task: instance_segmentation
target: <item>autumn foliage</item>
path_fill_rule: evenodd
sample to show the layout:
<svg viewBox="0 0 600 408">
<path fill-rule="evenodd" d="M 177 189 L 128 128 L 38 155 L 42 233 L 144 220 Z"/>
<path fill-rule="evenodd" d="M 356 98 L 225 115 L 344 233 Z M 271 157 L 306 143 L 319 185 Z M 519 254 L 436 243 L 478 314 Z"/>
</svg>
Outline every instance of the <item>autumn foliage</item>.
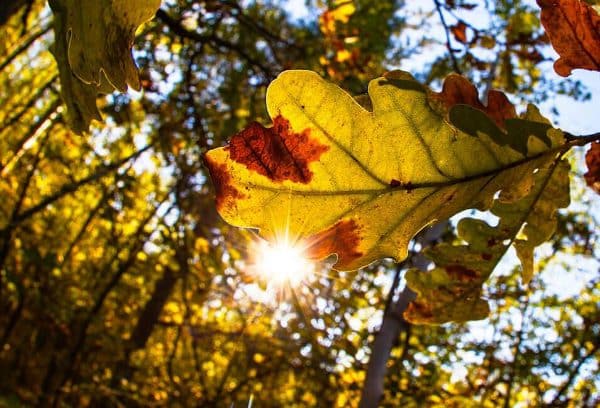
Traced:
<svg viewBox="0 0 600 408">
<path fill-rule="evenodd" d="M 275 1 L 267 0 L 98 0 L 7 0 L 0 10 L 0 407 L 377 407 L 591 407 L 600 404 L 600 305 L 599 134 L 594 114 L 582 114 L 597 100 L 595 79 L 580 70 L 599 71 L 599 1 L 451 0 L 408 1 L 340 0 Z"/>
<path fill-rule="evenodd" d="M 600 194 L 600 142 L 595 142 L 591 144 L 590 148 L 586 154 L 585 159 L 588 170 L 584 175 L 585 180 L 588 186 L 599 194 Z"/>
<path fill-rule="evenodd" d="M 577 68 L 600 71 L 600 15 L 592 6 L 581 0 L 537 0 L 538 5 L 542 8 L 541 19 L 554 48 L 560 56 L 554 66 L 556 72 L 562 76 L 568 76 L 572 70 Z"/>
</svg>

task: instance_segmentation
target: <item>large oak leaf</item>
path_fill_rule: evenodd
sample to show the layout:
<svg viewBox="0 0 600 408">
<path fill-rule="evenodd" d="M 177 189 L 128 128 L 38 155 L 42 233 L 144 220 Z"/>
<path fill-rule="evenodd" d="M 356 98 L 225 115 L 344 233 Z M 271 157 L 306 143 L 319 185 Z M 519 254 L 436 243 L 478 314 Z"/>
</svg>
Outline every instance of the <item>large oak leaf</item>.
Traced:
<svg viewBox="0 0 600 408">
<path fill-rule="evenodd" d="M 370 82 L 369 89 L 372 111 L 366 110 L 340 88 L 307 71 L 286 71 L 271 83 L 267 92 L 267 109 L 273 120 L 272 128 L 253 124 L 234 136 L 228 146 L 208 151 L 205 159 L 216 188 L 218 210 L 226 221 L 237 226 L 258 228 L 265 238 L 274 239 L 285 231 L 306 247 L 309 255 L 317 259 L 337 252 L 339 269 L 356 269 L 382 257 L 393 257 L 398 261 L 406 258 L 408 241 L 423 227 L 437 220 L 445 219 L 467 208 L 488 208 L 500 189 L 504 198 L 514 201 L 528 194 L 534 183 L 534 172 L 553 163 L 562 149 L 563 134 L 549 125 L 533 107 L 523 117 L 505 119 L 503 129 L 473 101 L 453 105 L 443 103 L 446 97 L 431 92 L 406 73 L 396 72 Z"/>
</svg>

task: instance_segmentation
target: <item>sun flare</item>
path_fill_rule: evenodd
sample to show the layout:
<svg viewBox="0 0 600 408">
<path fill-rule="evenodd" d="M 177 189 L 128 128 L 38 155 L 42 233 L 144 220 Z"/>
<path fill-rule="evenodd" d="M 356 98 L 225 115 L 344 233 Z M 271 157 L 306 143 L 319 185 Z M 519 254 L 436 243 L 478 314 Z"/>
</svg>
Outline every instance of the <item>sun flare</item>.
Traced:
<svg viewBox="0 0 600 408">
<path fill-rule="evenodd" d="M 304 248 L 300 245 L 291 243 L 286 240 L 282 240 L 270 243 L 262 239 L 256 243 L 254 254 L 254 262 L 252 268 L 256 274 L 265 279 L 269 285 L 280 287 L 287 284 L 295 286 L 306 280 L 309 275 L 314 272 L 314 264 L 306 257 Z"/>
</svg>

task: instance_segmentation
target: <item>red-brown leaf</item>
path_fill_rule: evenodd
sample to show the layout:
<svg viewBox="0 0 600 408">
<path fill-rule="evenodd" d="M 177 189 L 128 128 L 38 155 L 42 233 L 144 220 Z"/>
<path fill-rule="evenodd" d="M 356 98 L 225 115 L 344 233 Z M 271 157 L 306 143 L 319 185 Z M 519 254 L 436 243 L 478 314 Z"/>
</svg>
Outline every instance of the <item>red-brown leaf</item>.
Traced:
<svg viewBox="0 0 600 408">
<path fill-rule="evenodd" d="M 569 76 L 572 70 L 577 68 L 600 71 L 600 16 L 591 6 L 580 0 L 536 0 L 541 9 L 541 21 L 547 33 L 554 48 L 561 57 L 554 64 L 555 71 L 562 76 Z"/>
<path fill-rule="evenodd" d="M 361 256 L 363 254 L 357 249 L 360 242 L 359 227 L 355 220 L 341 220 L 328 229 L 308 238 L 307 253 L 311 259 L 319 260 L 328 256 L 329 254 L 336 253 L 338 257 L 337 267 L 342 268 Z"/>
<path fill-rule="evenodd" d="M 233 186 L 231 177 L 225 164 L 216 163 L 207 156 L 205 156 L 205 162 L 209 170 L 216 192 L 216 206 L 219 211 L 223 211 L 227 208 L 235 208 L 235 204 L 238 199 L 245 198 L 245 195 L 240 192 Z"/>
<path fill-rule="evenodd" d="M 600 142 L 594 142 L 586 154 L 586 163 L 588 170 L 584 175 L 587 185 L 591 187 L 595 191 L 600 195 Z"/>
<path fill-rule="evenodd" d="M 463 22 L 458 22 L 457 24 L 450 27 L 452 33 L 455 39 L 460 42 L 464 44 L 465 44 L 469 41 L 467 41 L 467 36 L 466 31 L 467 27 L 465 23 Z"/>
<path fill-rule="evenodd" d="M 443 105 L 446 110 L 457 104 L 464 104 L 469 105 L 486 113 L 500 128 L 504 128 L 504 121 L 507 119 L 516 118 L 517 116 L 515 107 L 508 99 L 504 93 L 492 89 L 488 94 L 488 103 L 486 107 L 479 99 L 477 89 L 465 78 L 456 74 L 452 74 L 446 78 L 441 93 L 431 93 L 430 99 Z"/>
</svg>

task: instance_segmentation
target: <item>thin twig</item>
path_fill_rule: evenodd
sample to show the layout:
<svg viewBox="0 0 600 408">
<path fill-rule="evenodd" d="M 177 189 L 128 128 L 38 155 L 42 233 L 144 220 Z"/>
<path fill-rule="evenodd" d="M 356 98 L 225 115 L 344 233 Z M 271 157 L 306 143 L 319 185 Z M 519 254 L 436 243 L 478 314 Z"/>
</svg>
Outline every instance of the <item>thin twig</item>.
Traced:
<svg viewBox="0 0 600 408">
<path fill-rule="evenodd" d="M 593 134 L 577 136 L 567 132 L 565 132 L 565 138 L 570 146 L 582 146 L 595 141 L 600 141 L 600 132 L 594 133 Z"/>
<path fill-rule="evenodd" d="M 252 56 L 240 45 L 231 42 L 215 35 L 214 33 L 209 35 L 201 34 L 197 32 L 188 30 L 181 25 L 181 22 L 170 16 L 167 12 L 162 9 L 159 9 L 156 14 L 156 18 L 166 24 L 169 29 L 178 36 L 202 43 L 208 43 L 214 48 L 223 48 L 236 53 L 245 60 L 253 67 L 263 72 L 266 78 L 270 80 L 274 79 L 275 76 L 272 70 Z"/>
<path fill-rule="evenodd" d="M 39 38 L 49 32 L 52 27 L 50 24 L 35 33 L 29 37 L 26 41 L 21 44 L 16 48 L 8 55 L 5 58 L 0 64 L 0 72 L 15 59 L 19 55 L 27 49 Z"/>
<path fill-rule="evenodd" d="M 446 47 L 450 55 L 451 60 L 454 71 L 459 74 L 462 74 L 461 70 L 459 67 L 458 62 L 454 53 L 451 43 L 450 33 L 450 29 L 445 19 L 439 0 L 434 0 L 435 5 L 442 24 L 444 28 L 446 40 Z"/>
</svg>

